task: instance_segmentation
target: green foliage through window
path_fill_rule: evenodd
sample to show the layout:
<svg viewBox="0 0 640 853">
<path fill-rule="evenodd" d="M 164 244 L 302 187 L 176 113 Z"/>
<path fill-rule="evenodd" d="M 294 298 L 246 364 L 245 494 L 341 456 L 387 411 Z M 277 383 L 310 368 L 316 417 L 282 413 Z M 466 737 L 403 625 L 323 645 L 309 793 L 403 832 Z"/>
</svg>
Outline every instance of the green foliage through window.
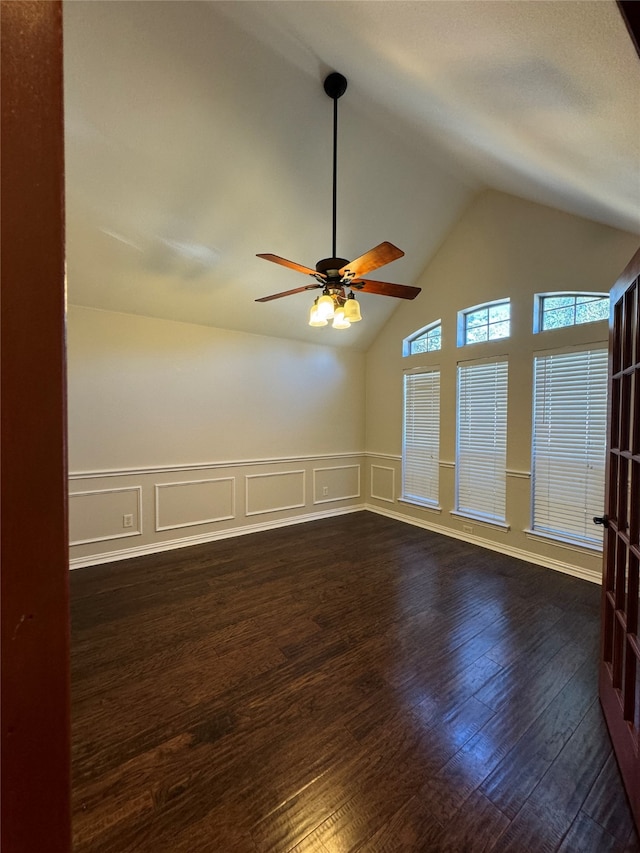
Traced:
<svg viewBox="0 0 640 853">
<path fill-rule="evenodd" d="M 464 314 L 464 330 L 463 341 L 464 345 L 489 341 L 509 337 L 510 333 L 510 302 L 507 300 L 502 302 L 487 305 L 472 309 Z"/>
<path fill-rule="evenodd" d="M 442 338 L 442 332 L 441 321 L 437 321 L 404 341 L 404 356 L 418 354 L 441 350 Z"/>
<path fill-rule="evenodd" d="M 608 319 L 609 315 L 609 296 L 590 294 L 560 294 L 539 297 L 539 330 L 544 331 Z"/>
</svg>

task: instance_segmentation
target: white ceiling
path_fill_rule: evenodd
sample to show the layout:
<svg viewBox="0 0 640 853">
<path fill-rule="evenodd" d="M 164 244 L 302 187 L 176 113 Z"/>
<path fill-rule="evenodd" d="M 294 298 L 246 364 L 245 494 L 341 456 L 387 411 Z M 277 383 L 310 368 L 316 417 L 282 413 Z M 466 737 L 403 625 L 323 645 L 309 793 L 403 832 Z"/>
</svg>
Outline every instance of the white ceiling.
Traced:
<svg viewBox="0 0 640 853">
<path fill-rule="evenodd" d="M 342 331 L 305 325 L 312 295 L 305 293 L 258 305 L 255 298 L 309 283 L 305 276 L 254 257 L 268 251 L 310 267 L 331 253 L 331 186 L 332 103 L 321 87 L 326 74 L 337 69 L 349 79 L 348 90 L 339 102 L 337 254 L 352 259 L 385 239 L 401 247 L 407 255 L 368 277 L 412 285 L 476 191 L 489 186 L 632 232 L 640 231 L 640 62 L 613 0 L 594 2 L 443 2 L 287 0 L 283 2 L 115 2 L 111 0 L 73 0 L 64 4 L 68 281 L 70 303 L 360 349 L 367 347 L 398 303 L 384 296 L 361 295 L 363 322 Z"/>
</svg>

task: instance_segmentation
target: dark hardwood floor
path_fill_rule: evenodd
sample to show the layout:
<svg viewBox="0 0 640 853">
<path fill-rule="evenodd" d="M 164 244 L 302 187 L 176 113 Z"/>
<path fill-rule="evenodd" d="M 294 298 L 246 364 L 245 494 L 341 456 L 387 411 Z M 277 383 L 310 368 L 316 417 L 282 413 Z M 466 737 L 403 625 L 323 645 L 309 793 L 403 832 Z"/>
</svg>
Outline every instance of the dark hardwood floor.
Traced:
<svg viewBox="0 0 640 853">
<path fill-rule="evenodd" d="M 456 851 L 599 853 L 640 849 L 596 696 L 600 591 L 597 586 L 366 512 L 362 512 L 72 572 L 73 794 L 75 853 L 198 853 L 310 853 Z"/>
</svg>

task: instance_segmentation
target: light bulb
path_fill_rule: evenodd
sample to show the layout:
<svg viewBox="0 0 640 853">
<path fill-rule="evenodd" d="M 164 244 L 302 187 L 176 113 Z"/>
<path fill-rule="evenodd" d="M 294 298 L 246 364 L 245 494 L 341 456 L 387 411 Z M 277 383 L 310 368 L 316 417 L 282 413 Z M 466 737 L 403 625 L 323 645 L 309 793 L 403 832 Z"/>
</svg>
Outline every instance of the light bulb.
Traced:
<svg viewBox="0 0 640 853">
<path fill-rule="evenodd" d="M 337 329 L 345 329 L 350 327 L 350 322 L 345 315 L 345 311 L 343 307 L 338 307 L 335 311 L 332 326 Z"/>
<path fill-rule="evenodd" d="M 318 299 L 317 297 L 311 307 L 309 314 L 309 325 L 315 327 L 327 326 L 327 320 L 320 317 L 318 310 Z"/>
<path fill-rule="evenodd" d="M 335 307 L 333 298 L 330 295 L 326 294 L 319 297 L 317 310 L 319 319 L 329 320 L 333 318 L 334 316 Z"/>
</svg>

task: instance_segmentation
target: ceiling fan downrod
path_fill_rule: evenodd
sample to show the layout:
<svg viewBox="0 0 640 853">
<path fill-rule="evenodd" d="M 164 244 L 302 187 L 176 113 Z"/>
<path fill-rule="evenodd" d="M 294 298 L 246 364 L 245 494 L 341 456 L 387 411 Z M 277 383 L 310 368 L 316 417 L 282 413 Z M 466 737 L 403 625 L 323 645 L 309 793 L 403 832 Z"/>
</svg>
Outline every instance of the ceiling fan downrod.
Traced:
<svg viewBox="0 0 640 853">
<path fill-rule="evenodd" d="M 405 299 L 413 299 L 420 292 L 420 288 L 367 279 L 363 276 L 403 256 L 404 252 L 388 241 L 383 242 L 353 260 L 337 257 L 336 241 L 337 233 L 337 125 L 338 111 L 337 102 L 347 89 L 347 79 L 339 72 L 332 72 L 324 80 L 324 91 L 334 101 L 333 118 L 333 186 L 332 257 L 323 259 L 317 262 L 314 269 L 271 253 L 258 254 L 258 257 L 312 277 L 316 282 L 256 299 L 257 302 L 266 302 L 310 290 L 322 288 L 322 296 L 317 297 L 311 310 L 309 325 L 327 326 L 327 319 L 334 318 L 333 328 L 345 328 L 361 319 L 360 310 L 353 291 L 370 293 Z M 316 311 L 322 306 L 322 318 Z"/>
<path fill-rule="evenodd" d="M 332 254 L 335 259 L 336 256 L 337 211 L 337 130 L 338 108 L 338 99 L 343 95 L 347 88 L 347 81 L 345 77 L 338 72 L 333 72 L 326 77 L 324 84 L 324 91 L 334 101 L 333 118 L 333 219 L 332 242 Z"/>
</svg>

